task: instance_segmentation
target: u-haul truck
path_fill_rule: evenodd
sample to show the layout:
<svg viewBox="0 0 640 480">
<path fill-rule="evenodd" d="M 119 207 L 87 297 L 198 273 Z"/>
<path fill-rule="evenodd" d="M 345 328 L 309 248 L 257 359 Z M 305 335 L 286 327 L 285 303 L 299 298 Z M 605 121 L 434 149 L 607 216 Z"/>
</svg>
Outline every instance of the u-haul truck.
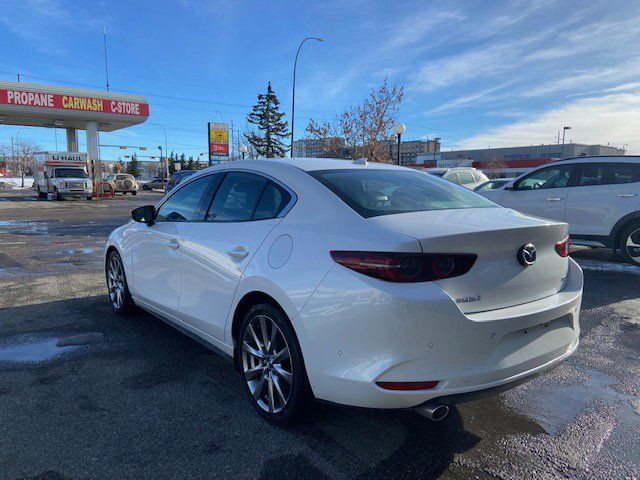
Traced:
<svg viewBox="0 0 640 480">
<path fill-rule="evenodd" d="M 93 184 L 87 173 L 87 154 L 76 152 L 39 152 L 34 154 L 34 180 L 33 187 L 39 198 L 44 199 L 51 193 L 57 201 L 69 197 L 86 198 L 91 201 L 93 190 Z"/>
</svg>

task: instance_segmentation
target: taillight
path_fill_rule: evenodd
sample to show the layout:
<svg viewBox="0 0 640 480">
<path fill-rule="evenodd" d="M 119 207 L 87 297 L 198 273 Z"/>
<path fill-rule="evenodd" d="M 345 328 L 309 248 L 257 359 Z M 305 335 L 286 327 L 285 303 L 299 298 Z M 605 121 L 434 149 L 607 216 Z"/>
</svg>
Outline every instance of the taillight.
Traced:
<svg viewBox="0 0 640 480">
<path fill-rule="evenodd" d="M 330 251 L 332 258 L 341 265 L 365 275 L 387 281 L 396 282 L 420 282 L 438 280 L 463 275 L 470 270 L 477 258 L 477 254 L 438 254 L 352 251 Z"/>
<path fill-rule="evenodd" d="M 569 236 L 567 236 L 555 244 L 555 249 L 558 254 L 562 257 L 567 257 L 569 254 L 570 244 L 570 240 Z"/>
</svg>

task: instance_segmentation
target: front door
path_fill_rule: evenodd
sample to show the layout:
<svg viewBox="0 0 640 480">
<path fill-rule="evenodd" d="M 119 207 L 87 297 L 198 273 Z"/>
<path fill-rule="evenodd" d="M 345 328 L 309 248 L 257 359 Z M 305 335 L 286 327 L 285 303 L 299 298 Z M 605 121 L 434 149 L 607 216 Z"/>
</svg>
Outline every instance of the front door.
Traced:
<svg viewBox="0 0 640 480">
<path fill-rule="evenodd" d="M 513 188 L 505 191 L 500 200 L 503 206 L 528 214 L 554 220 L 564 221 L 565 208 L 568 192 L 568 184 L 573 166 L 564 164 L 542 168 L 535 171 L 515 182 Z"/>
<path fill-rule="evenodd" d="M 245 270 L 269 233 L 282 220 L 278 216 L 292 196 L 283 188 L 267 178 L 253 173 L 241 171 L 231 171 L 226 174 L 213 198 L 204 222 L 194 224 L 182 246 L 183 264 L 182 291 L 179 310 L 181 320 L 203 332 L 223 341 L 226 323 L 237 287 Z"/>
<path fill-rule="evenodd" d="M 176 190 L 159 206 L 154 225 L 139 224 L 134 236 L 132 249 L 133 287 L 132 293 L 135 298 L 168 315 L 174 316 L 177 311 L 181 289 L 182 263 L 182 243 L 186 235 L 201 213 L 203 200 L 210 184 L 210 176 L 197 178 Z"/>
</svg>

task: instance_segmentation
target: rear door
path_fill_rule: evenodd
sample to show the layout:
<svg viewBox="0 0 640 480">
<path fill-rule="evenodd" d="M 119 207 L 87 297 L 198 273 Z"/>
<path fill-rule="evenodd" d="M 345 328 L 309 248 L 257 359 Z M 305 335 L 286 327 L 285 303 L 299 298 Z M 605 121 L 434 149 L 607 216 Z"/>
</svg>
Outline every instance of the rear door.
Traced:
<svg viewBox="0 0 640 480">
<path fill-rule="evenodd" d="M 576 235 L 608 236 L 619 219 L 629 213 L 635 211 L 640 199 L 640 164 L 628 163 L 594 163 L 577 164 L 575 179 L 570 187 L 566 206 L 566 220 L 570 226 L 570 233 Z"/>
<path fill-rule="evenodd" d="M 181 251 L 183 239 L 201 212 L 202 204 L 211 180 L 210 176 L 206 176 L 184 185 L 159 206 L 155 223 L 150 226 L 143 223 L 138 224 L 134 236 L 132 248 L 133 280 L 133 293 L 136 298 L 166 314 L 173 316 L 176 314 L 180 296 L 182 267 Z"/>
<path fill-rule="evenodd" d="M 561 164 L 542 168 L 534 171 L 515 182 L 512 189 L 504 191 L 500 198 L 500 203 L 504 206 L 528 214 L 550 219 L 563 221 L 565 217 L 565 206 L 569 190 L 568 186 L 570 177 L 574 168 L 574 164 Z"/>
<path fill-rule="evenodd" d="M 267 235 L 281 220 L 279 216 L 292 197 L 285 187 L 259 174 L 242 171 L 228 171 L 224 176 L 212 197 L 205 219 L 193 225 L 182 244 L 183 265 L 182 290 L 179 312 L 181 320 L 201 331 L 223 341 L 227 317 L 239 282 L 247 266 Z"/>
</svg>

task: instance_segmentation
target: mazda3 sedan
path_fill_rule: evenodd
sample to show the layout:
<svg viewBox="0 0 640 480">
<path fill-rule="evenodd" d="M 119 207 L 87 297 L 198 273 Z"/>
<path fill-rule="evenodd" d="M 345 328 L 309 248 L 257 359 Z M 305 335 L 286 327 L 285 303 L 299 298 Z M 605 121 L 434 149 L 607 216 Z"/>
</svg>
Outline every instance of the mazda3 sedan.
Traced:
<svg viewBox="0 0 640 480">
<path fill-rule="evenodd" d="M 580 268 L 569 256 L 568 224 L 529 216 L 498 205 L 458 185 L 420 171 L 383 164 L 324 159 L 242 160 L 202 170 L 185 180 L 156 205 L 134 209 L 131 222 L 113 231 L 106 244 L 105 263 L 109 298 L 116 313 L 127 314 L 135 304 L 232 357 L 254 407 L 265 419 L 282 424 L 293 422 L 314 399 L 352 406 L 388 409 L 413 408 L 433 420 L 441 419 L 460 395 L 503 389 L 556 365 L 577 349 L 583 280 Z"/>
</svg>

